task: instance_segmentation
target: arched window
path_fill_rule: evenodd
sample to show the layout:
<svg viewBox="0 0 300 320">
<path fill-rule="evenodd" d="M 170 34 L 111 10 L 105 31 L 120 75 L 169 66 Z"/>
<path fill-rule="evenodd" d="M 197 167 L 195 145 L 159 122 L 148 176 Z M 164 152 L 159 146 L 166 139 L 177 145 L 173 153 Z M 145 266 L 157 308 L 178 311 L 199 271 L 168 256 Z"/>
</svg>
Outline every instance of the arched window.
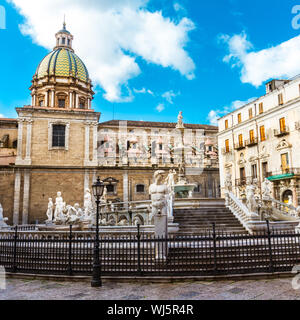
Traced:
<svg viewBox="0 0 300 320">
<path fill-rule="evenodd" d="M 145 193 L 145 185 L 141 184 L 137 184 L 139 185 L 136 185 L 136 193 Z"/>
</svg>

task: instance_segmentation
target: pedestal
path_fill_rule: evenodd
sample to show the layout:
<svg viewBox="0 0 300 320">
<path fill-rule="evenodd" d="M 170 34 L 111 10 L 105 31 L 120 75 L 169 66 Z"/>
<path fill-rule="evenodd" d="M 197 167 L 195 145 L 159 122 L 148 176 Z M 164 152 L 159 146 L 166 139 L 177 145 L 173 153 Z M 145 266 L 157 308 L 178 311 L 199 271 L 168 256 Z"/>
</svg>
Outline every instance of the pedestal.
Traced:
<svg viewBox="0 0 300 320">
<path fill-rule="evenodd" d="M 166 238 L 167 240 L 168 234 L 168 219 L 167 215 L 156 215 L 154 218 L 155 232 L 155 236 L 156 238 L 160 238 L 163 240 L 155 244 L 156 248 L 155 247 L 156 253 L 156 259 L 161 259 L 165 260 L 167 258 L 168 252 L 168 244 Z"/>
</svg>

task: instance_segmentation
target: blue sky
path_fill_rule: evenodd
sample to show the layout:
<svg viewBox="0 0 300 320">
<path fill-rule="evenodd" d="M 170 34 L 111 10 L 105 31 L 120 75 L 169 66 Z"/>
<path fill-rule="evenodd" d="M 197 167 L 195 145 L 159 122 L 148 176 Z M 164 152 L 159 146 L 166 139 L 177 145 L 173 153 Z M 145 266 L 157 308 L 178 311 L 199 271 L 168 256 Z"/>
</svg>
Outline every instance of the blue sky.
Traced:
<svg viewBox="0 0 300 320">
<path fill-rule="evenodd" d="M 101 122 L 113 119 L 175 122 L 179 111 L 183 111 L 184 121 L 188 123 L 207 123 L 239 106 L 250 99 L 264 94 L 265 89 L 263 84 L 272 77 L 291 77 L 300 73 L 300 61 L 292 61 L 293 57 L 289 57 L 289 52 L 300 50 L 299 39 L 299 31 L 292 28 L 292 8 L 299 3 L 288 0 L 266 0 L 262 1 L 220 0 L 201 1 L 197 0 L 127 0 L 129 7 L 120 6 L 119 0 L 110 1 L 109 8 L 97 5 L 96 11 L 103 19 L 98 26 L 97 17 L 86 20 L 95 0 L 85 1 L 73 0 L 78 6 L 86 6 L 86 15 L 78 18 L 72 6 L 72 0 L 60 0 L 60 6 L 56 12 L 40 4 L 34 13 L 30 5 L 31 0 L 0 1 L 6 12 L 6 29 L 0 29 L 1 48 L 0 53 L 1 74 L 0 83 L 0 114 L 5 117 L 16 117 L 15 108 L 31 102 L 29 89 L 32 77 L 39 63 L 55 44 L 54 34 L 61 28 L 64 11 L 67 18 L 67 27 L 75 36 L 74 44 L 76 51 L 87 66 L 93 78 L 96 94 L 93 103 L 95 110 L 102 113 Z M 123 57 L 128 57 L 128 67 L 113 80 L 109 80 L 114 71 L 112 67 Z M 141 22 L 136 26 L 126 15 L 133 13 L 142 20 L 159 21 L 155 26 Z M 142 37 L 146 43 L 135 50 L 136 43 L 129 39 L 136 35 L 135 28 L 140 28 Z M 169 39 L 171 35 L 179 38 L 173 43 L 168 43 L 163 46 L 160 37 L 146 41 L 153 35 L 162 35 L 166 32 L 165 39 Z M 120 55 L 110 60 L 106 42 L 110 48 L 117 44 L 121 48 Z M 118 17 L 125 34 L 120 36 L 120 29 L 114 27 Z M 114 2 L 118 12 L 109 15 L 108 10 L 114 10 Z M 88 40 L 83 35 L 82 29 L 91 36 Z M 32 28 L 24 31 L 24 24 Z M 107 7 L 108 0 L 102 0 Z M 287 51 L 281 50 L 283 44 Z M 182 53 L 181 59 L 176 58 Z"/>
</svg>

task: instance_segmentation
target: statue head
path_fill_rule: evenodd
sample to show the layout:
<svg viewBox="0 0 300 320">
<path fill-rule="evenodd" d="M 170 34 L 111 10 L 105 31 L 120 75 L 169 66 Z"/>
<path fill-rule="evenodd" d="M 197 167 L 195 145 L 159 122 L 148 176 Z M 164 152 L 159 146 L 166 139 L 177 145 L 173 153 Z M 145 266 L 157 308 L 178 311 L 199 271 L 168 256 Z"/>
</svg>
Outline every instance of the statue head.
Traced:
<svg viewBox="0 0 300 320">
<path fill-rule="evenodd" d="M 47 199 L 50 201 L 48 202 L 52 202 L 52 198 Z"/>
<path fill-rule="evenodd" d="M 156 171 L 155 171 L 154 175 L 154 179 L 156 183 L 160 182 L 162 180 L 164 172 L 163 170 L 158 170 Z"/>
<path fill-rule="evenodd" d="M 79 204 L 77 203 L 75 203 L 74 206 L 75 209 L 79 209 Z"/>
<path fill-rule="evenodd" d="M 57 196 L 60 197 L 61 197 L 61 192 L 57 192 Z"/>
<path fill-rule="evenodd" d="M 87 187 L 85 191 L 88 193 L 90 193 L 90 189 L 88 188 Z"/>
</svg>

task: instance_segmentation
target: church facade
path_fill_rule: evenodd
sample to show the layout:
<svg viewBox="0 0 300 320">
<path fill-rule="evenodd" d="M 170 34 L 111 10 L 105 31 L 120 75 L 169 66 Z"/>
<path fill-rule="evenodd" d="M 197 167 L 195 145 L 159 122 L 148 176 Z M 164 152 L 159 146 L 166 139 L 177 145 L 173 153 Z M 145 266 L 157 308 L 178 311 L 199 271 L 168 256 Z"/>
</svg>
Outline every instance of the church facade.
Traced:
<svg viewBox="0 0 300 320">
<path fill-rule="evenodd" d="M 65 201 L 71 204 L 76 203 L 83 204 L 84 189 L 91 187 L 97 176 L 101 177 L 107 188 L 109 200 L 123 202 L 144 200 L 149 199 L 149 189 L 155 169 L 163 169 L 167 174 L 170 169 L 177 169 L 180 163 L 184 159 L 189 182 L 196 184 L 194 198 L 214 198 L 220 197 L 217 138 L 217 127 L 205 125 L 185 124 L 184 134 L 176 128 L 176 123 L 170 123 L 135 121 L 117 121 L 99 122 L 101 114 L 93 110 L 92 105 L 94 94 L 88 71 L 81 59 L 76 55 L 72 47 L 73 37 L 65 25 L 56 35 L 56 47 L 40 63 L 33 77 L 30 89 L 32 98 L 31 105 L 16 109 L 18 115 L 17 119 L 0 119 L 0 201 L 10 224 L 29 224 L 46 220 L 45 213 L 47 209 L 48 198 L 55 198 L 56 193 L 60 190 Z M 180 154 L 177 149 L 183 140 L 186 149 L 184 155 Z"/>
</svg>

